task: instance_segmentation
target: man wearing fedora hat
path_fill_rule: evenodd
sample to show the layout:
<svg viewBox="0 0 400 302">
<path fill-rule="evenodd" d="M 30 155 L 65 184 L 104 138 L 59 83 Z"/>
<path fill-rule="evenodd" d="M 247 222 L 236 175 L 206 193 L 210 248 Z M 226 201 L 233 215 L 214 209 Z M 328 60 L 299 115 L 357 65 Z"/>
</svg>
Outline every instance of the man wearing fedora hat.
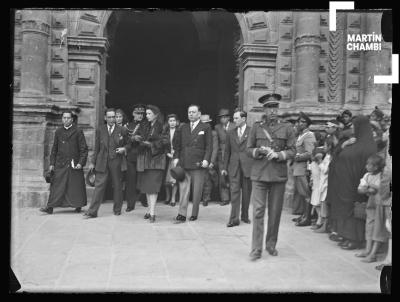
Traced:
<svg viewBox="0 0 400 302">
<path fill-rule="evenodd" d="M 219 119 L 219 124 L 215 125 L 215 130 L 217 134 L 218 140 L 217 166 L 218 170 L 219 182 L 219 190 L 221 201 L 221 206 L 229 204 L 230 198 L 230 191 L 229 187 L 228 182 L 221 173 L 224 168 L 224 161 L 225 151 L 227 136 L 227 132 L 231 130 L 235 129 L 235 124 L 230 122 L 230 113 L 228 109 L 222 108 L 219 112 L 217 116 Z"/>
<path fill-rule="evenodd" d="M 207 206 L 209 201 L 211 200 L 211 195 L 213 187 L 218 184 L 218 175 L 216 171 L 215 172 L 216 163 L 218 148 L 218 139 L 216 131 L 212 129 L 212 139 L 213 137 L 212 146 L 212 152 L 209 166 L 208 167 L 205 176 L 203 191 L 202 196 L 203 206 Z M 200 115 L 201 122 L 209 124 L 213 121 L 208 114 Z"/>
<path fill-rule="evenodd" d="M 88 154 L 88 149 L 83 131 L 73 122 L 73 113 L 70 111 L 65 111 L 62 115 L 63 126 L 57 129 L 55 133 L 53 145 L 50 156 L 50 163 L 49 172 L 55 172 L 51 180 L 50 193 L 46 207 L 39 210 L 52 215 L 54 207 L 74 207 L 76 212 L 80 212 L 82 207 L 87 204 L 86 187 L 83 172 L 83 167 L 85 166 Z"/>
<path fill-rule="evenodd" d="M 252 244 L 250 257 L 253 261 L 261 258 L 264 232 L 264 218 L 266 207 L 268 205 L 268 222 L 266 240 L 266 249 L 270 255 L 277 256 L 276 246 L 281 215 L 284 197 L 285 186 L 287 179 L 287 160 L 294 157 L 295 141 L 295 137 L 293 127 L 288 123 L 278 120 L 279 101 L 282 97 L 278 94 L 268 94 L 261 97 L 259 101 L 264 107 L 265 115 L 262 121 L 254 123 L 247 142 L 247 152 L 254 160 L 251 171 L 250 177 L 252 181 L 252 187 L 251 202 L 253 206 L 253 221 Z"/>
<path fill-rule="evenodd" d="M 126 126 L 128 130 L 128 136 L 130 143 L 130 147 L 127 153 L 127 163 L 126 186 L 126 195 L 127 205 L 126 212 L 129 212 L 135 209 L 135 207 L 137 196 L 137 172 L 136 168 L 137 162 L 138 149 L 140 138 L 138 135 L 140 128 L 145 127 L 146 122 L 144 118 L 146 106 L 142 104 L 136 104 L 133 106 L 133 110 L 132 114 L 133 118 Z M 143 206 L 147 207 L 147 202 L 141 201 Z"/>
</svg>

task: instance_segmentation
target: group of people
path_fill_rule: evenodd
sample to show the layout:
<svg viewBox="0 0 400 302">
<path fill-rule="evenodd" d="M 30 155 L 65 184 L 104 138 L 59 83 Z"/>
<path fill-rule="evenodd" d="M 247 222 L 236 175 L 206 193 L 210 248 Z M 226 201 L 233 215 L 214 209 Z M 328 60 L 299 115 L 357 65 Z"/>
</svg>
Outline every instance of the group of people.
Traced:
<svg viewBox="0 0 400 302">
<path fill-rule="evenodd" d="M 384 114 L 378 107 L 368 116 L 361 115 L 353 117 L 350 111 L 346 110 L 336 119 L 328 121 L 325 126 L 324 135 L 310 131 L 308 126 L 312 123 L 308 116 L 301 113 L 295 128 L 297 132 L 296 149 L 296 157 L 303 157 L 303 163 L 289 161 L 288 167 L 293 181 L 294 191 L 292 202 L 292 212 L 300 216 L 293 219 L 296 226 L 310 226 L 316 233 L 328 233 L 331 240 L 338 242 L 339 247 L 346 250 L 365 249 L 355 255 L 368 263 L 377 261 L 377 254 L 383 243 L 388 243 L 387 257 L 384 263 L 391 264 L 391 181 L 392 171 L 391 156 L 389 152 L 389 139 L 390 117 Z"/>
<path fill-rule="evenodd" d="M 125 114 L 119 109 L 107 108 L 105 115 L 105 124 L 96 129 L 95 146 L 89 162 L 89 172 L 95 173 L 94 193 L 88 209 L 84 214 L 86 218 L 95 218 L 105 195 L 108 180 L 110 175 L 113 189 L 113 211 L 116 216 L 121 214 L 124 199 L 127 203 L 126 212 L 134 210 L 139 194 L 146 195 L 146 202 L 141 202 L 148 208 L 144 217 L 154 224 L 156 217 L 156 204 L 161 188 L 166 189 L 166 203 L 172 206 L 179 204 L 174 223 L 198 220 L 201 200 L 206 207 L 211 197 L 213 183 L 218 187 L 221 205 L 232 204 L 226 227 L 236 227 L 242 222 L 251 223 L 248 212 L 250 202 L 253 207 L 253 227 L 250 257 L 253 261 L 261 258 L 263 247 L 265 210 L 268 206 L 268 217 L 265 249 L 272 257 L 277 255 L 276 245 L 287 180 L 291 179 L 294 184 L 293 213 L 300 216 L 294 219 L 296 226 L 312 226 L 315 232 L 329 232 L 331 240 L 338 241 L 343 249 L 359 249 L 366 240 L 365 250 L 357 255 L 367 262 L 376 261 L 376 254 L 382 241 L 389 240 L 391 250 L 391 236 L 388 227 L 391 222 L 391 157 L 389 153 L 388 133 L 390 119 L 377 108 L 369 117 L 360 115 L 355 117 L 347 110 L 337 119 L 327 122 L 325 131 L 318 133 L 310 130 L 311 119 L 301 111 L 294 124 L 279 119 L 280 95 L 273 93 L 262 96 L 259 100 L 265 111 L 261 121 L 256 122 L 251 127 L 247 123 L 247 112 L 236 108 L 231 122 L 229 109 L 221 109 L 218 114 L 219 122 L 212 130 L 210 115 L 202 113 L 199 105 L 189 105 L 188 110 L 188 123 L 180 123 L 177 114 L 169 114 L 164 125 L 163 115 L 157 106 L 137 104 L 133 109 L 131 122 L 127 122 Z M 48 203 L 41 211 L 51 215 L 54 207 L 73 207 L 78 213 L 87 202 L 83 169 L 88 157 L 88 150 L 83 132 L 73 121 L 73 113 L 67 111 L 62 114 L 63 126 L 56 131 L 50 158 L 50 170 L 53 174 Z M 190 191 L 192 196 L 192 211 L 188 219 L 188 210 Z"/>
</svg>

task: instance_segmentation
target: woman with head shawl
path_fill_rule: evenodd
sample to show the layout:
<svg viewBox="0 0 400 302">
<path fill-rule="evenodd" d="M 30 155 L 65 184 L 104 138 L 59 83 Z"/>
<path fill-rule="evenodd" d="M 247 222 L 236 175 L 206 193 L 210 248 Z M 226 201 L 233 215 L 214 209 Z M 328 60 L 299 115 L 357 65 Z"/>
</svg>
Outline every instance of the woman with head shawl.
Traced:
<svg viewBox="0 0 400 302">
<path fill-rule="evenodd" d="M 366 116 L 358 116 L 353 120 L 354 129 L 355 143 L 345 147 L 334 154 L 329 168 L 328 185 L 327 200 L 331 208 L 331 225 L 338 235 L 332 240 L 339 241 L 339 245 L 344 249 L 352 250 L 360 247 L 364 239 L 365 225 L 365 221 L 354 217 L 354 210 L 355 202 L 367 202 L 367 196 L 357 193 L 357 188 L 361 179 L 367 170 L 365 168 L 368 157 L 377 152 L 377 148 L 373 138 L 371 126 L 369 120 Z"/>
</svg>

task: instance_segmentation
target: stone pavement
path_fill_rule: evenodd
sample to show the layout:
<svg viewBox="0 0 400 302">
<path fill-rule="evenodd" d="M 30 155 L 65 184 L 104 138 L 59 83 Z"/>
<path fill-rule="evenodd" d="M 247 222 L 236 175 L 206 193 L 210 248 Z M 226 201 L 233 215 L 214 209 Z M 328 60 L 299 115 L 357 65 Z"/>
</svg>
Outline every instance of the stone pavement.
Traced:
<svg viewBox="0 0 400 302">
<path fill-rule="evenodd" d="M 55 209 L 53 215 L 42 214 L 37 208 L 26 208 L 12 209 L 11 265 L 22 286 L 20 291 L 41 292 L 234 292 L 379 292 L 379 271 L 375 270 L 376 263 L 365 264 L 353 255 L 357 252 L 342 250 L 324 234 L 316 234 L 307 227 L 295 227 L 291 220 L 292 216 L 288 210 L 283 211 L 277 248 L 279 255 L 275 258 L 264 252 L 260 260 L 252 263 L 249 259 L 252 225 L 241 224 L 237 227 L 226 228 L 230 207 L 211 202 L 208 207 L 201 206 L 199 220 L 176 225 L 171 222 L 178 209 L 159 203 L 156 208 L 156 223 L 152 224 L 142 218 L 146 210 L 139 203 L 134 211 L 117 216 L 112 215 L 112 203 L 102 204 L 98 218 L 87 220 L 70 209 Z"/>
</svg>

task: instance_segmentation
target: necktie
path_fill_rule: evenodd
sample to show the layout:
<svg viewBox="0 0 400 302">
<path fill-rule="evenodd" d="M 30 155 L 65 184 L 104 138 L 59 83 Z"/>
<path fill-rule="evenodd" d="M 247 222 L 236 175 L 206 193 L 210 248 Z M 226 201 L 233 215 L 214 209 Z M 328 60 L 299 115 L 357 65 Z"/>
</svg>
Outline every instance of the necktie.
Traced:
<svg viewBox="0 0 400 302">
<path fill-rule="evenodd" d="M 110 136 L 112 132 L 111 130 L 113 128 L 110 126 L 108 126 L 108 131 Z"/>
<path fill-rule="evenodd" d="M 194 127 L 194 122 L 192 122 L 191 125 L 191 133 L 193 131 Z"/>
<path fill-rule="evenodd" d="M 242 129 L 243 128 L 239 127 L 239 139 L 243 138 L 242 137 Z"/>
</svg>

